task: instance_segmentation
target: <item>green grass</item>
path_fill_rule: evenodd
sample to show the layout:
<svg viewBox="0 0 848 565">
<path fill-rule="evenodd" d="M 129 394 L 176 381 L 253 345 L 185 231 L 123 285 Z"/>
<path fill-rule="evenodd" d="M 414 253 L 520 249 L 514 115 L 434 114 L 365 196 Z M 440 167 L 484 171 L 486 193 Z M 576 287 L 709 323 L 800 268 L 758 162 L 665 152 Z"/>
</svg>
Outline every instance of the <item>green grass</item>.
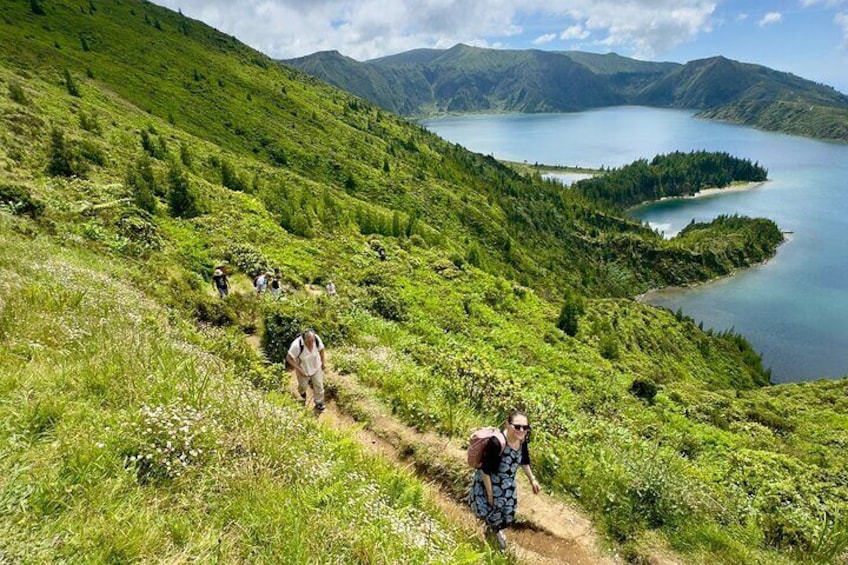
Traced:
<svg viewBox="0 0 848 565">
<path fill-rule="evenodd" d="M 0 415 L 3 456 L 0 460 L 0 555 L 21 562 L 92 561 L 173 561 L 189 557 L 198 561 L 312 563 L 316 562 L 433 563 L 475 562 L 485 559 L 486 550 L 442 519 L 416 480 L 361 452 L 350 439 L 326 431 L 287 397 L 259 395 L 246 381 L 233 360 L 208 353 L 210 343 L 242 338 L 213 331 L 197 332 L 183 322 L 169 323 L 167 312 L 127 285 L 127 269 L 84 251 L 64 250 L 41 239 L 29 240 L 14 234 L 9 216 L 0 215 L 0 280 L 4 281 L 0 295 Z"/>
<path fill-rule="evenodd" d="M 550 183 L 523 177 L 294 72 L 267 66 L 260 55 L 210 29 L 146 3 L 110 2 L 50 4 L 42 17 L 18 1 L 1 7 L 4 62 L 0 67 L 0 195 L 0 521 L 0 554 L 22 561 L 197 560 L 292 562 L 498 561 L 433 513 L 417 479 L 364 457 L 345 437 L 330 434 L 296 409 L 281 391 L 280 366 L 266 367 L 244 342 L 245 333 L 259 333 L 268 344 L 286 343 L 288 332 L 312 325 L 327 340 L 334 369 L 355 372 L 405 423 L 459 438 L 517 405 L 528 408 L 534 425 L 534 464 L 547 487 L 589 510 L 603 531 L 636 560 L 659 538 L 698 563 L 834 561 L 844 552 L 846 380 L 770 387 L 757 357 L 739 336 L 706 334 L 685 317 L 620 298 L 665 282 L 702 280 L 720 273 L 693 260 L 693 252 L 735 253 L 722 245 L 739 233 L 740 249 L 758 239 L 757 221 L 723 220 L 671 243 Z M 168 171 L 176 162 L 186 176 L 200 213 L 194 217 L 170 216 Z M 249 282 L 255 269 L 279 269 L 288 290 L 280 302 L 253 299 Z M 556 328 L 563 287 L 586 296 L 587 307 L 572 338 Z M 138 208 L 129 172 L 143 167 L 146 154 L 153 176 L 154 212 Z M 68 163 L 86 168 L 82 177 L 49 176 L 55 129 L 63 130 Z M 169 452 L 164 413 L 188 419 L 189 448 Z M 215 298 L 208 276 L 222 261 L 229 265 L 234 292 L 226 301 Z M 334 299 L 307 291 L 330 278 L 340 291 Z M 82 95 L 73 97 L 61 80 L 68 67 Z M 636 380 L 657 387 L 655 396 L 632 394 Z M 418 524 L 440 533 L 421 548 Z M 365 507 L 376 507 L 393 520 L 372 520 Z M 94 34 L 86 52 L 78 39 L 81 28 Z M 146 450 L 151 444 L 167 453 L 159 460 Z"/>
</svg>

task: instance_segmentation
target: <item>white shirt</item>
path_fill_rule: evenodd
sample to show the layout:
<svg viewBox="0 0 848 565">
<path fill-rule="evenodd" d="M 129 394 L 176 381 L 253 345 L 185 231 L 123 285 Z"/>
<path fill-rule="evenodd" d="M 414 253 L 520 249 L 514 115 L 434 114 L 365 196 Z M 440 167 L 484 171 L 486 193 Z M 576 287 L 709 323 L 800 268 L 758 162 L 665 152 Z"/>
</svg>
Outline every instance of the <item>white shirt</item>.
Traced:
<svg viewBox="0 0 848 565">
<path fill-rule="evenodd" d="M 310 376 L 316 374 L 321 368 L 321 362 L 320 351 L 324 350 L 324 346 L 317 334 L 311 351 L 307 346 L 303 337 L 301 335 L 293 341 L 287 353 L 298 362 L 305 373 Z"/>
</svg>

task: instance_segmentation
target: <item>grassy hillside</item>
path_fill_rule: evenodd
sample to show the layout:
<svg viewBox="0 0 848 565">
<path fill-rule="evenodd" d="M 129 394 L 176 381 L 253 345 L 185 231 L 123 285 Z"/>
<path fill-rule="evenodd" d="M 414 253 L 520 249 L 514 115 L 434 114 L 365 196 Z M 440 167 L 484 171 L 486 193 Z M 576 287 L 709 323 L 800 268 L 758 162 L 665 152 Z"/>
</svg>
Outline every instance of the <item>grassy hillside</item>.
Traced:
<svg viewBox="0 0 848 565">
<path fill-rule="evenodd" d="M 0 61 L 0 367 L 3 452 L 0 485 L 0 553 L 16 560 L 200 560 L 298 562 L 473 562 L 497 559 L 438 517 L 414 480 L 364 456 L 345 439 L 331 435 L 291 404 L 280 364 L 267 366 L 244 344 L 244 334 L 259 333 L 271 362 L 280 360 L 279 344 L 308 324 L 328 343 L 332 367 L 353 373 L 410 425 L 455 437 L 498 419 L 509 406 L 525 405 L 534 424 L 534 463 L 547 488 L 582 504 L 626 555 L 637 561 L 659 537 L 697 563 L 779 563 L 836 561 L 846 548 L 845 381 L 766 387 L 768 374 L 742 336 L 705 333 L 686 318 L 626 299 L 649 286 L 706 279 L 726 271 L 700 260 L 709 249 L 731 254 L 756 238 L 758 220 L 721 220 L 668 243 L 649 230 L 557 185 L 517 173 L 296 72 L 281 68 L 234 40 L 172 12 L 139 1 L 63 2 L 9 2 L 0 7 Z M 251 274 L 279 268 L 287 284 L 284 301 L 258 300 L 248 291 Z M 219 262 L 227 262 L 236 291 L 224 301 L 213 296 L 208 276 Z M 334 299 L 313 290 L 329 278 L 340 290 Z M 181 418 L 184 426 L 171 431 L 162 418 Z"/>
</svg>

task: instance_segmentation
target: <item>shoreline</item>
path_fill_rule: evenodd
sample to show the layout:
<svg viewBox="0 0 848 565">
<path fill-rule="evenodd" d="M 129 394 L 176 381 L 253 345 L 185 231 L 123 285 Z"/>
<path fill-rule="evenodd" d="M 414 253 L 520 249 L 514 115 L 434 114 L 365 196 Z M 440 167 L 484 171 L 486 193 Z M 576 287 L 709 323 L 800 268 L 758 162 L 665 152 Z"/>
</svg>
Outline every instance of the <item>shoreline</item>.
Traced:
<svg viewBox="0 0 848 565">
<path fill-rule="evenodd" d="M 648 200 L 628 208 L 624 211 L 628 213 L 660 202 L 672 200 L 685 200 L 703 198 L 727 193 L 742 192 L 753 190 L 760 187 L 769 181 L 756 181 L 734 184 L 721 188 L 716 187 L 706 188 L 693 194 L 676 196 L 667 196 L 654 200 Z"/>
<path fill-rule="evenodd" d="M 743 267 L 736 268 L 727 274 L 714 277 L 710 279 L 698 282 L 694 282 L 680 286 L 673 286 L 675 285 L 647 289 L 643 292 L 632 297 L 635 302 L 652 306 L 656 306 L 648 301 L 650 296 L 661 292 L 672 291 L 686 291 L 734 277 L 741 272 L 754 268 L 761 267 L 766 265 L 777 256 L 777 249 L 774 255 L 762 261 Z M 781 231 L 784 237 L 778 248 L 787 243 L 791 242 L 794 232 L 788 231 Z"/>
</svg>

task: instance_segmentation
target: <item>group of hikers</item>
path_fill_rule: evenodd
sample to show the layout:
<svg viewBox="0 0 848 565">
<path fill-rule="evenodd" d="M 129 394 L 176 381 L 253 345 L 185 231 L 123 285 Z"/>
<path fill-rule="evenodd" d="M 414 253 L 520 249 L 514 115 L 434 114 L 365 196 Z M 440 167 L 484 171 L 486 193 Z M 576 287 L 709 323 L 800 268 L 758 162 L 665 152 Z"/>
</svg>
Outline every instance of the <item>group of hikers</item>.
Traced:
<svg viewBox="0 0 848 565">
<path fill-rule="evenodd" d="M 262 295 L 268 293 L 277 300 L 282 297 L 282 285 L 280 273 L 278 271 L 274 273 L 264 271 L 260 271 L 253 279 L 253 285 L 257 295 Z M 229 293 L 229 279 L 224 265 L 218 265 L 213 272 L 212 281 L 213 288 L 217 291 L 220 298 L 226 297 Z M 325 286 L 326 293 L 331 296 L 336 295 L 337 291 L 334 283 L 331 279 Z"/>
<path fill-rule="evenodd" d="M 503 531 L 515 522 L 517 503 L 516 475 L 519 467 L 524 471 L 535 495 L 540 492 L 540 486 L 532 471 L 528 446 L 531 428 L 527 414 L 520 410 L 514 410 L 508 416 L 502 428 L 483 428 L 476 430 L 469 441 L 468 464 L 475 469 L 472 479 L 468 503 L 475 515 L 483 522 L 487 538 L 491 539 L 501 550 L 505 550 L 508 545 Z M 324 375 L 326 368 L 325 344 L 313 329 L 306 329 L 291 342 L 286 355 L 287 364 L 295 374 L 300 402 L 307 405 L 307 392 L 311 389 L 315 410 L 321 412 L 325 410 Z M 262 272 L 253 280 L 257 294 L 265 293 L 269 286 L 271 294 L 278 297 L 280 289 L 278 272 L 271 279 L 271 274 Z M 215 269 L 212 279 L 214 286 L 222 298 L 228 295 L 229 286 L 225 268 L 220 266 Z M 336 287 L 331 280 L 326 286 L 327 295 L 336 295 Z"/>
</svg>

